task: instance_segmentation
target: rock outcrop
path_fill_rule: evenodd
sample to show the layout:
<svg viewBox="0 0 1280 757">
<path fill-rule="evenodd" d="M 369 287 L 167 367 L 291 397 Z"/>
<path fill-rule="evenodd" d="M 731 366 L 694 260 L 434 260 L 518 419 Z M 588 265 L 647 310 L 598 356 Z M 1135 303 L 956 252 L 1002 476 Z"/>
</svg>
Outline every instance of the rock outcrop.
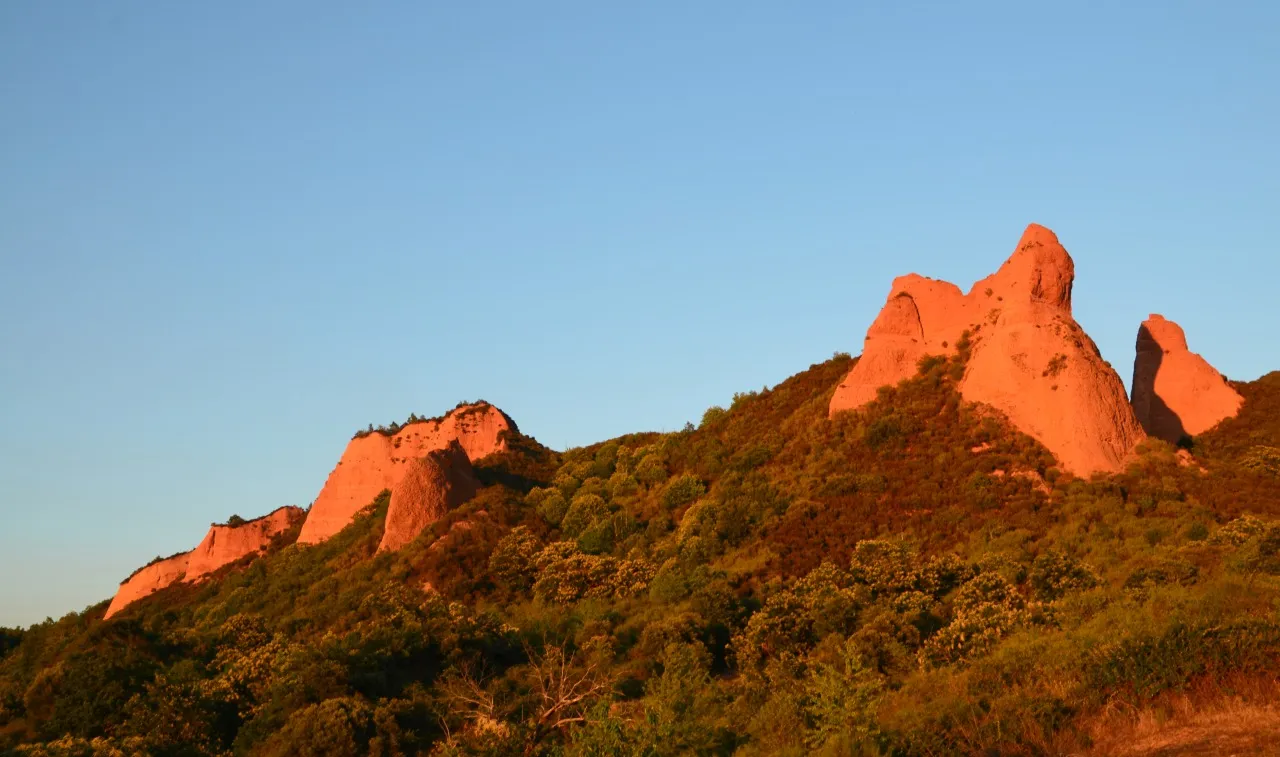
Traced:
<svg viewBox="0 0 1280 757">
<path fill-rule="evenodd" d="M 295 506 L 285 506 L 256 519 L 235 524 L 216 524 L 211 526 L 205 537 L 191 554 L 186 573 L 185 581 L 197 581 L 220 568 L 246 556 L 263 552 L 276 536 L 294 527 L 305 517 L 305 511 Z"/>
<path fill-rule="evenodd" d="M 109 606 L 104 618 L 110 618 L 130 604 L 160 590 L 179 582 L 195 582 L 222 567 L 251 554 L 261 554 L 281 534 L 298 525 L 305 516 L 305 511 L 295 506 L 286 506 L 253 520 L 213 525 L 200 543 L 194 550 L 156 561 L 139 569 L 122 583 Z"/>
<path fill-rule="evenodd" d="M 1200 434 L 1226 418 L 1236 416 L 1244 398 L 1201 356 L 1189 350 L 1183 328 L 1158 314 L 1152 314 L 1140 327 L 1137 336 L 1131 399 L 1134 412 L 1147 434 L 1176 444 L 1183 436 Z"/>
<path fill-rule="evenodd" d="M 191 552 L 184 552 L 152 563 L 140 569 L 121 583 L 106 612 L 104 618 L 110 618 L 131 603 L 182 580 L 187 572 Z"/>
<path fill-rule="evenodd" d="M 299 538 L 300 543 L 316 543 L 327 539 L 349 524 L 356 513 L 370 504 L 378 494 L 387 489 L 394 491 L 409 470 L 410 464 L 432 451 L 442 449 L 456 440 L 472 462 L 506 449 L 506 434 L 517 432 L 515 424 L 497 408 L 485 402 L 458 407 L 442 418 L 411 423 L 390 435 L 377 432 L 359 436 L 351 441 L 312 506 Z"/>
<path fill-rule="evenodd" d="M 857 408 L 874 399 L 878 388 L 915 376 L 922 355 L 952 355 L 967 330 L 971 352 L 959 392 L 969 401 L 984 403 L 1002 411 L 1017 428 L 1046 445 L 1064 469 L 1078 475 L 1119 470 L 1126 455 L 1144 436 L 1120 379 L 1070 313 L 1075 264 L 1051 230 L 1034 224 L 1028 226 L 1011 257 L 993 274 L 975 284 L 966 295 L 953 284 L 912 274 L 895 279 L 886 305 L 868 331 L 862 355 L 836 391 L 830 404 L 830 414 Z"/>
<path fill-rule="evenodd" d="M 480 485 L 474 474 L 469 458 L 458 442 L 452 441 L 443 449 L 430 452 L 409 464 L 404 475 L 393 490 L 379 551 L 398 549 L 414 539 L 428 526 L 449 511 L 475 496 Z"/>
</svg>

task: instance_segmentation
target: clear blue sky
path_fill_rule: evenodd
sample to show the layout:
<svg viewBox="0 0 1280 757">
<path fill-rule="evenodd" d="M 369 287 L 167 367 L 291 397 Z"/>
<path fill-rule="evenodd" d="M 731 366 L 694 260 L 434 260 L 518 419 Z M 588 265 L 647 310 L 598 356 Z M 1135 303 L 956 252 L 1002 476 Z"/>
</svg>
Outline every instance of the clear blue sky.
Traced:
<svg viewBox="0 0 1280 757">
<path fill-rule="evenodd" d="M 838 350 L 856 352 L 895 275 L 915 271 L 968 285 L 998 267 L 1031 220 L 1053 227 L 1077 261 L 1076 315 L 1127 381 L 1137 324 L 1151 311 L 1182 322 L 1195 348 L 1231 377 L 1251 379 L 1280 366 L 1277 225 L 1280 214 L 1280 7 L 1271 2 L 970 3 L 736 2 L 343 3 L 4 2 L 0 15 L 0 624 L 26 624 L 110 597 L 118 581 L 151 557 L 194 547 L 211 521 L 312 501 L 354 429 L 485 397 L 508 411 L 528 433 L 559 449 L 641 429 L 674 429 L 739 391 L 773 384 Z"/>
</svg>

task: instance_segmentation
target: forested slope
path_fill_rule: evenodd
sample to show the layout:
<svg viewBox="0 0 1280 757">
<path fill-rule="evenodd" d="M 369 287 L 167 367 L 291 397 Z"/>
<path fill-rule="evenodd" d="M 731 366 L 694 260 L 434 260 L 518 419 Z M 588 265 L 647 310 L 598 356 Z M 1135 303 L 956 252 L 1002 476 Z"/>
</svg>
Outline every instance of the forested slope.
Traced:
<svg viewBox="0 0 1280 757">
<path fill-rule="evenodd" d="M 637 434 L 557 454 L 522 436 L 476 465 L 484 489 L 401 551 L 377 553 L 388 498 L 385 492 L 349 527 L 319 545 L 294 545 L 224 568 L 212 582 L 167 588 L 103 622 L 104 603 L 28 629 L 0 631 L 0 749 L 25 754 L 810 754 L 1043 754 L 1104 749 L 1144 714 L 1274 698 L 1280 655 L 1280 373 L 1235 386 L 1247 399 L 1240 416 L 1189 442 L 1192 464 L 1164 442 L 1147 441 L 1123 473 L 1084 481 L 1059 472 L 1048 452 L 987 409 L 962 402 L 955 388 L 967 355 L 923 359 L 918 377 L 886 389 L 865 409 L 827 419 L 828 402 L 852 360 L 838 355 L 770 389 L 742 394 L 680 433 Z"/>
</svg>

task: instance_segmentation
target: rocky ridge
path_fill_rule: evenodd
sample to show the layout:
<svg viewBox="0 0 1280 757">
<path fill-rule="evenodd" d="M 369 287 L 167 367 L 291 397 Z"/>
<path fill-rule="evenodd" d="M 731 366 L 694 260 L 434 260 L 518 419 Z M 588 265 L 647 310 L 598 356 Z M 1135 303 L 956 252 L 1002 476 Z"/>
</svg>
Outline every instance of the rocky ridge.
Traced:
<svg viewBox="0 0 1280 757">
<path fill-rule="evenodd" d="M 116 614 L 133 602 L 180 581 L 186 574 L 191 553 L 184 552 L 151 563 L 141 568 L 121 583 L 103 618 L 109 618 Z"/>
<path fill-rule="evenodd" d="M 197 581 L 220 568 L 246 556 L 263 551 L 277 535 L 284 533 L 302 521 L 306 512 L 297 506 L 285 506 L 256 519 L 235 524 L 213 524 L 200 544 L 191 552 L 185 581 Z"/>
<path fill-rule="evenodd" d="M 200 544 L 193 550 L 150 563 L 137 571 L 121 583 L 104 617 L 109 618 L 133 602 L 176 583 L 200 581 L 218 569 L 250 555 L 260 554 L 280 535 L 297 526 L 306 512 L 295 506 L 286 506 L 253 520 L 222 524 L 213 524 Z"/>
<path fill-rule="evenodd" d="M 832 397 L 829 414 L 860 408 L 876 396 L 877 389 L 914 376 L 919 359 L 926 355 L 953 355 L 962 343 L 969 351 L 968 364 L 958 388 L 966 400 L 987 404 L 1004 413 L 1015 427 L 1044 444 L 1066 470 L 1078 475 L 1119 470 L 1131 449 L 1145 437 L 1119 377 L 1072 316 L 1071 299 L 1075 273 L 1072 259 L 1050 229 L 1034 224 L 1027 227 L 1014 252 L 997 272 L 974 284 L 967 294 L 953 284 L 912 274 L 895 279 L 886 304 L 867 332 L 863 354 Z"/>
<path fill-rule="evenodd" d="M 369 433 L 352 439 L 311 507 L 299 538 L 299 543 L 316 543 L 329 538 L 350 523 L 355 514 L 368 505 L 384 490 L 394 491 L 414 463 L 432 451 L 443 449 L 456 442 L 471 462 L 507 449 L 506 434 L 518 432 L 515 423 L 496 407 L 485 402 L 460 406 L 441 418 L 408 423 L 393 434 Z"/>
</svg>

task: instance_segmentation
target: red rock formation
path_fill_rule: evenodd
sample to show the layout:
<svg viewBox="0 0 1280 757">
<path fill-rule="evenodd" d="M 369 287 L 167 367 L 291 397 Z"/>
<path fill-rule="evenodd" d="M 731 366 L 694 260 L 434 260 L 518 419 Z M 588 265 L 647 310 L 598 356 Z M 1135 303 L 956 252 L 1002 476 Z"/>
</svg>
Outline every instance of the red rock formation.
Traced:
<svg viewBox="0 0 1280 757">
<path fill-rule="evenodd" d="M 475 496 L 480 486 L 466 453 L 456 441 L 451 441 L 448 447 L 434 451 L 410 463 L 405 474 L 393 490 L 379 551 L 398 549 L 414 539 L 428 526 L 449 511 Z"/>
<path fill-rule="evenodd" d="M 1132 387 L 1132 405 L 1139 421 L 1148 434 L 1176 444 L 1184 435 L 1196 435 L 1208 430 L 1222 420 L 1237 414 L 1243 402 L 1243 397 L 1231 387 L 1223 376 L 1198 354 L 1189 351 L 1182 327 L 1158 314 L 1152 314 L 1140 327 L 1137 338 Z"/>
<path fill-rule="evenodd" d="M 298 524 L 305 516 L 305 511 L 295 506 L 285 506 L 259 518 L 234 525 L 213 525 L 196 549 L 191 553 L 185 580 L 196 581 L 224 566 L 251 554 L 262 553 L 276 536 Z"/>
<path fill-rule="evenodd" d="M 958 387 L 966 400 L 988 404 L 1003 412 L 1016 427 L 1045 444 L 1066 470 L 1078 474 L 1117 470 L 1143 433 L 1126 398 L 1123 384 L 1070 314 L 1075 265 L 1052 231 L 1034 224 L 1028 227 L 1011 257 L 992 275 L 976 283 L 966 295 L 957 286 L 913 274 L 895 279 L 887 304 L 867 333 L 863 354 L 837 390 L 830 404 L 830 414 L 860 407 L 875 397 L 877 388 L 915 376 L 918 359 L 927 354 L 952 355 L 964 331 L 970 331 L 972 345 L 966 372 Z"/>
<path fill-rule="evenodd" d="M 472 462 L 506 449 L 505 432 L 517 430 L 514 423 L 500 410 L 486 403 L 459 407 L 442 418 L 410 424 L 391 436 L 375 432 L 352 440 L 312 506 L 299 538 L 299 543 L 316 543 L 328 538 L 349 524 L 355 514 L 368 505 L 385 489 L 394 490 L 413 462 L 431 451 L 444 448 L 456 440 Z"/>
<path fill-rule="evenodd" d="M 155 562 L 140 569 L 120 584 L 119 588 L 105 614 L 104 619 L 112 617 L 131 603 L 182 580 L 187 570 L 191 552 L 185 552 Z"/>
</svg>

